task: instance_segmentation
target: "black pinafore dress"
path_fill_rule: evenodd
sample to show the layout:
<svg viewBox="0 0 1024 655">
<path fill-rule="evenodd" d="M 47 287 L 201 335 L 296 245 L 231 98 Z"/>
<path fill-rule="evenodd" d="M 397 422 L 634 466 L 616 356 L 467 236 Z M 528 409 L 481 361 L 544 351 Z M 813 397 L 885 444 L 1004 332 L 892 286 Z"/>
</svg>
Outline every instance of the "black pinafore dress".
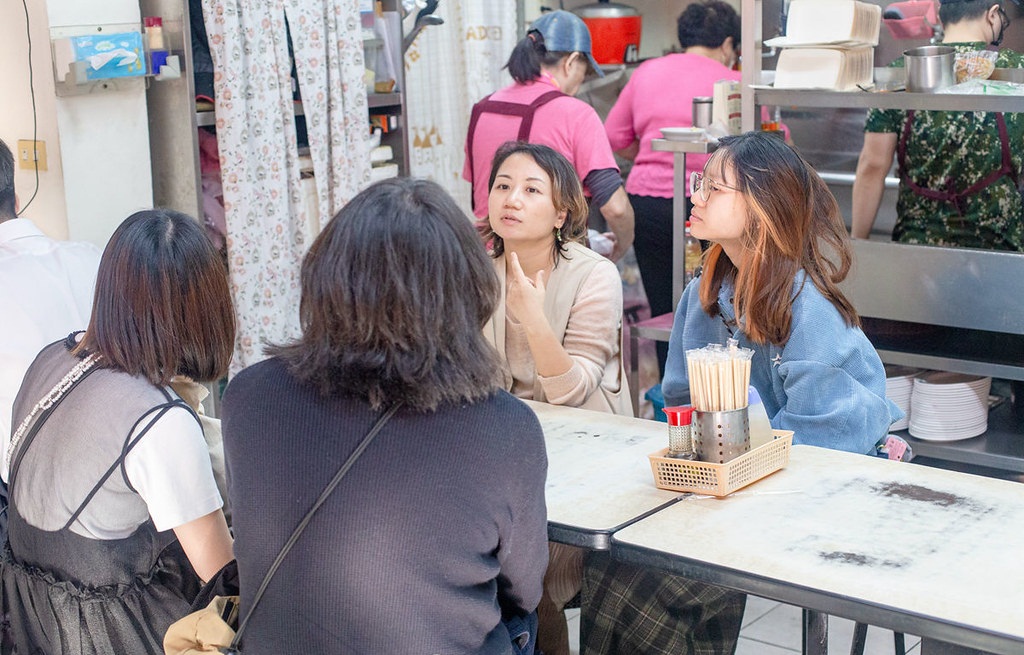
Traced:
<svg viewBox="0 0 1024 655">
<path fill-rule="evenodd" d="M 92 539 L 73 532 L 71 527 L 101 489 L 122 485 L 133 492 L 122 467 L 126 456 L 164 412 L 184 402 L 153 386 L 165 399 L 139 415 L 135 409 L 123 410 L 115 400 L 109 410 L 125 437 L 118 454 L 110 460 L 104 473 L 88 491 L 60 529 L 44 530 L 29 524 L 18 510 L 18 480 L 27 454 L 35 450 L 42 452 L 61 447 L 60 440 L 81 423 L 81 416 L 68 416 L 73 404 L 53 406 L 54 413 L 43 412 L 35 421 L 49 429 L 37 431 L 33 425 L 13 455 L 10 476 L 9 538 L 0 555 L 0 591 L 9 622 L 6 651 L 22 655 L 163 654 L 162 639 L 168 626 L 187 613 L 200 584 L 172 531 L 159 532 L 148 518 L 128 536 L 120 539 Z M 88 393 L 87 387 L 102 383 L 99 377 L 124 375 L 92 368 L 63 398 Z M 44 350 L 37 362 L 48 357 L 68 358 L 64 343 L 56 343 Z M 143 399 L 152 402 L 152 393 L 148 390 L 121 403 L 130 407 Z M 56 468 L 50 473 L 54 487 L 60 485 L 66 472 Z M 44 493 L 36 481 L 31 493 Z M 64 353 L 50 351 L 58 346 Z M 123 418 L 135 414 L 135 421 Z"/>
</svg>

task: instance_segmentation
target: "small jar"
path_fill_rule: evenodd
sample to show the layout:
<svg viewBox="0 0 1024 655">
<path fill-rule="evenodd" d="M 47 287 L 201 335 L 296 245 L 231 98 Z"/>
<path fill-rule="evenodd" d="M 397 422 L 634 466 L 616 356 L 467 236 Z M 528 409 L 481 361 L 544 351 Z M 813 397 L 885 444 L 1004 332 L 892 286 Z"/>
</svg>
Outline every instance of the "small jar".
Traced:
<svg viewBox="0 0 1024 655">
<path fill-rule="evenodd" d="M 667 407 L 663 409 L 667 417 L 669 428 L 669 445 L 667 457 L 692 460 L 696 458 L 693 448 L 692 435 L 692 415 L 694 410 L 693 406 L 676 406 L 674 407 Z"/>
<path fill-rule="evenodd" d="M 165 43 L 162 28 L 162 17 L 144 17 L 144 23 L 147 40 L 147 45 L 150 51 L 159 51 L 165 49 Z"/>
</svg>

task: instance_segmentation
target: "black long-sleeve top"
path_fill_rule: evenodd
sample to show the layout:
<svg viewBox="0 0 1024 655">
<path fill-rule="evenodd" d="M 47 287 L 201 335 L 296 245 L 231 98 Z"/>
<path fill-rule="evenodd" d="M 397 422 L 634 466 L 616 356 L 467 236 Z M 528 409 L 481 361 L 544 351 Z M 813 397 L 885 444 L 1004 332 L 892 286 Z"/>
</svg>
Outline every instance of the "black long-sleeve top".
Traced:
<svg viewBox="0 0 1024 655">
<path fill-rule="evenodd" d="M 511 653 L 501 614 L 528 613 L 538 605 L 547 561 L 547 541 L 544 491 L 547 463 L 542 431 L 533 411 L 507 393 L 500 391 L 481 403 L 443 406 L 428 414 L 403 408 L 392 418 L 318 512 L 277 573 L 244 636 L 246 654 L 276 653 L 500 654 Z M 243 370 L 229 385 L 223 402 L 223 430 L 237 556 L 241 579 L 243 617 L 267 569 L 298 522 L 378 417 L 363 400 L 348 397 L 326 398 L 294 378 L 280 360 L 272 359 Z"/>
</svg>

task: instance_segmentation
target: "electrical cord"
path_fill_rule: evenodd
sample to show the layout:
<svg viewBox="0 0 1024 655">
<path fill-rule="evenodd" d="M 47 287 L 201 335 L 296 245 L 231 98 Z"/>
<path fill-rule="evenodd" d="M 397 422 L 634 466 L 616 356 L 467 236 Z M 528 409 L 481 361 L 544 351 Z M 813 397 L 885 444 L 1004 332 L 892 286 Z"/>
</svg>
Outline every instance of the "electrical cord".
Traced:
<svg viewBox="0 0 1024 655">
<path fill-rule="evenodd" d="M 34 200 L 39 190 L 39 169 L 38 154 L 36 150 L 36 146 L 38 134 L 38 127 L 37 110 L 34 89 L 34 82 L 32 62 L 32 42 L 31 37 L 29 13 L 27 5 L 27 0 L 22 0 L 25 15 L 28 50 L 28 65 L 29 73 L 30 95 L 32 104 L 33 122 L 33 159 L 35 175 L 35 188 L 30 198 L 20 209 L 17 216 L 21 216 L 24 213 Z"/>
</svg>

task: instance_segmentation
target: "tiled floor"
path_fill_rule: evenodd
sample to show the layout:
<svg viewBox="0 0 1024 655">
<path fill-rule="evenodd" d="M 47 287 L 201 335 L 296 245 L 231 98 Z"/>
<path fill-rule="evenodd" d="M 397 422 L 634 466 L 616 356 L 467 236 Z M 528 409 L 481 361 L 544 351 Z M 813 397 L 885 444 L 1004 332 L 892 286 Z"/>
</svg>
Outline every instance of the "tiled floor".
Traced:
<svg viewBox="0 0 1024 655">
<path fill-rule="evenodd" d="M 795 607 L 753 596 L 748 597 L 736 655 L 790 655 L 801 652 L 801 610 Z M 829 623 L 829 652 L 836 655 L 849 653 L 854 627 L 854 622 L 830 616 Z M 865 655 L 891 655 L 895 652 L 893 632 L 876 627 L 868 627 Z M 574 655 L 579 653 L 579 609 L 567 610 L 572 651 Z M 905 643 L 908 655 L 920 655 L 920 638 L 906 634 Z"/>
</svg>

